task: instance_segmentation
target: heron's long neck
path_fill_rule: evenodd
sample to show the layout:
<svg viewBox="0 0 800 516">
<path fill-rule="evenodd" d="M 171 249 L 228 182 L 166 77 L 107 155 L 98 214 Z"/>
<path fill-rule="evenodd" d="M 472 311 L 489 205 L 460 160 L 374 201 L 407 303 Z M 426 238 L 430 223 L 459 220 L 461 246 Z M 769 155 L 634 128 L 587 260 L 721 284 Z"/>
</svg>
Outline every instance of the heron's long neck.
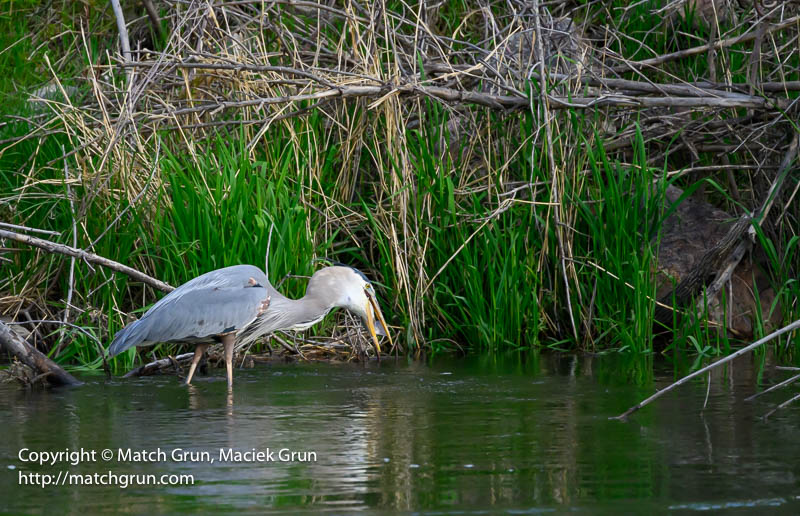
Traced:
<svg viewBox="0 0 800 516">
<path fill-rule="evenodd" d="M 271 304 L 272 307 L 283 312 L 282 319 L 282 323 L 283 329 L 302 330 L 307 328 L 319 322 L 336 306 L 335 300 L 332 296 L 324 295 L 319 295 L 315 292 L 307 292 L 301 299 L 293 300 L 285 297 L 276 305 Z"/>
<path fill-rule="evenodd" d="M 269 306 L 263 314 L 258 316 L 254 322 L 244 330 L 239 341 L 243 345 L 256 340 L 260 336 L 283 330 L 293 330 L 297 331 L 304 330 L 322 320 L 329 311 L 337 305 L 334 297 L 327 293 L 320 295 L 318 291 L 309 291 L 300 299 L 290 299 L 273 288 L 269 290 L 270 300 Z"/>
</svg>

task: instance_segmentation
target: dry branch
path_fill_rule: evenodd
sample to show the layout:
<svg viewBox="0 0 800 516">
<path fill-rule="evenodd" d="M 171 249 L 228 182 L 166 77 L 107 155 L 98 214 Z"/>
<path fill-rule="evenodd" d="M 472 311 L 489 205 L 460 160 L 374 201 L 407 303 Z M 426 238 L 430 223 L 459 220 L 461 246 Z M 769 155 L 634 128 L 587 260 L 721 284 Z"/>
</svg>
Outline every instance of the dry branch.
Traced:
<svg viewBox="0 0 800 516">
<path fill-rule="evenodd" d="M 530 110 L 531 100 L 525 97 L 493 94 L 431 86 L 408 84 L 393 86 L 343 86 L 310 93 L 269 97 L 260 97 L 239 101 L 222 101 L 169 110 L 139 115 L 139 119 L 159 120 L 190 115 L 215 114 L 221 111 L 295 102 L 341 99 L 374 98 L 382 99 L 391 95 L 414 98 L 422 96 L 457 104 L 472 104 L 500 110 Z M 585 109 L 608 107 L 640 108 L 659 107 L 686 108 L 715 108 L 720 109 L 743 108 L 766 110 L 787 110 L 795 104 L 792 99 L 773 99 L 748 96 L 740 96 L 736 98 L 704 97 L 635 97 L 623 95 L 607 95 L 571 98 L 547 95 L 547 107 L 552 110 Z M 298 110 L 296 114 L 302 114 L 305 110 Z M 175 126 L 179 129 L 184 126 Z"/>
<path fill-rule="evenodd" d="M 131 60 L 131 52 L 128 32 L 126 23 L 124 17 L 123 10 L 120 4 L 119 0 L 110 0 L 117 24 L 117 28 L 119 32 L 120 48 L 123 55 L 127 60 Z M 131 74 L 127 73 L 129 84 Z"/>
<path fill-rule="evenodd" d="M 305 208 L 321 215 L 320 234 L 339 234 L 355 240 L 374 230 L 362 231 L 364 214 L 353 212 L 347 200 L 357 198 L 366 176 L 376 185 L 375 229 L 388 235 L 394 277 L 388 278 L 407 313 L 412 333 L 427 323 L 429 287 L 464 247 L 460 247 L 431 278 L 431 221 L 410 215 L 411 192 L 420 191 L 413 170 L 415 159 L 406 141 L 409 130 L 429 127 L 431 120 L 424 98 L 443 104 L 441 120 L 447 125 L 436 151 L 464 149 L 448 171 L 455 184 L 455 214 L 477 185 L 486 184 L 486 216 L 503 207 L 505 196 L 528 196 L 531 207 L 557 197 L 556 218 L 551 209 L 543 223 L 557 228 L 561 270 L 546 271 L 548 260 L 539 259 L 541 278 L 564 276 L 567 287 L 580 300 L 582 286 L 575 276 L 573 249 L 575 205 L 565 202 L 562 184 L 573 169 L 571 146 L 599 145 L 594 135 L 604 140 L 604 151 L 626 160 L 640 133 L 650 163 L 700 172 L 698 152 L 736 152 L 736 166 L 750 167 L 750 186 L 738 201 L 752 209 L 761 199 L 760 185 L 769 183 L 786 144 L 780 137 L 798 110 L 789 92 L 800 90 L 800 81 L 780 81 L 796 77 L 797 16 L 772 22 L 744 7 L 738 22 L 750 32 L 731 38 L 722 33 L 705 45 L 641 61 L 627 61 L 603 48 L 623 48 L 614 42 L 638 37 L 580 15 L 582 22 L 559 25 L 547 9 L 567 14 L 571 9 L 546 2 L 501 1 L 485 11 L 485 27 L 472 28 L 472 19 L 448 34 L 433 9 L 421 16 L 403 4 L 388 6 L 357 2 L 342 8 L 305 0 L 229 1 L 168 0 L 161 22 L 148 0 L 144 2 L 154 26 L 162 22 L 170 28 L 159 52 L 134 42 L 135 51 L 86 69 L 93 95 L 82 103 L 47 102 L 55 117 L 18 119 L 30 127 L 30 134 L 0 141 L 1 145 L 62 132 L 69 136 L 80 163 L 90 166 L 98 182 L 81 192 L 80 207 L 91 206 L 95 199 L 112 200 L 108 210 L 112 228 L 125 211 L 110 192 L 141 192 L 129 205 L 136 203 L 150 180 L 139 156 L 145 146 L 141 136 L 175 130 L 168 140 L 171 154 L 202 153 L 215 133 L 235 125 L 249 140 L 246 150 L 271 145 L 272 130 L 286 131 L 296 152 L 301 138 L 309 142 L 308 163 L 319 162 L 319 148 L 336 149 L 343 168 L 334 190 L 321 191 L 324 207 L 301 198 Z M 663 63 L 751 41 L 760 48 L 757 74 L 744 83 L 729 61 L 716 63 L 726 76 L 713 73 L 681 83 Z M 519 145 L 518 117 L 505 115 L 506 111 L 532 118 L 530 141 L 536 156 L 560 154 L 546 186 L 514 187 L 509 165 L 517 158 L 498 150 Z M 572 133 L 563 126 L 565 111 L 594 110 L 584 126 Z M 712 273 L 728 265 L 716 282 L 722 284 L 733 264 L 727 249 L 713 259 Z M 311 112 L 319 114 L 319 126 L 310 126 L 304 120 L 276 123 Z M 88 261 L 87 250 L 47 244 Z M 565 300 L 548 278 L 541 291 L 554 293 L 556 305 Z M 561 37 L 576 45 L 557 48 L 552 39 Z M 132 276 L 167 292 L 171 287 L 140 277 Z M 320 167 L 311 164 L 308 177 L 319 179 Z M 314 181 L 297 178 L 318 197 Z M 619 78 L 614 71 L 632 72 L 637 80 Z M 730 238 L 733 248 L 741 248 L 741 233 Z M 496 167 L 494 157 L 510 157 L 512 161 Z M 122 69 L 131 80 L 121 81 L 115 69 Z M 512 129 L 508 135 L 497 131 L 501 123 Z M 759 45 L 758 35 L 773 35 Z M 508 8 L 499 19 L 493 11 Z M 149 172 L 157 182 L 160 171 Z"/>
<path fill-rule="evenodd" d="M 127 373 L 122 377 L 126 378 L 153 375 L 175 367 L 176 365 L 186 364 L 190 363 L 194 355 L 194 352 L 190 352 L 173 357 L 169 357 L 153 361 L 132 370 Z"/>
<path fill-rule="evenodd" d="M 796 375 L 789 378 L 758 393 L 752 395 L 745 399 L 745 401 L 750 401 L 760 396 L 781 388 L 789 385 L 800 379 L 800 375 Z"/>
<path fill-rule="evenodd" d="M 764 415 L 764 419 L 768 418 L 778 410 L 784 409 L 792 403 L 800 399 L 800 394 L 797 394 L 786 401 L 780 404 L 774 409 Z"/>
<path fill-rule="evenodd" d="M 10 229 L 14 229 L 22 231 L 39 233 L 51 235 L 60 237 L 61 233 L 54 231 L 46 230 L 24 226 L 12 224 L 8 223 L 0 222 L 0 227 L 4 227 Z"/>
<path fill-rule="evenodd" d="M 601 87 L 611 90 L 626 90 L 665 95 L 697 97 L 714 97 L 752 99 L 753 97 L 745 93 L 751 86 L 746 83 L 711 83 L 707 81 L 679 84 L 649 82 L 596 76 L 582 76 L 576 79 L 581 85 Z M 322 75 L 293 67 L 266 65 L 257 65 L 246 63 L 179 61 L 146 61 L 119 62 L 118 67 L 149 68 L 157 67 L 162 70 L 171 70 L 176 68 L 200 70 L 218 70 L 236 72 L 273 73 L 304 77 L 325 86 L 337 87 L 331 80 Z M 765 92 L 778 93 L 800 90 L 800 81 L 787 81 L 783 82 L 764 82 L 758 84 L 758 89 Z M 576 77 L 566 74 L 547 72 L 546 76 L 549 81 L 575 81 Z M 363 80 L 381 85 L 384 81 L 368 76 L 362 76 Z M 475 67 L 456 66 L 447 68 L 448 72 Z M 429 71 L 442 71 L 441 65 L 424 67 Z M 541 81 L 542 74 L 533 72 L 530 77 Z M 328 74 L 339 75 L 339 70 L 328 70 Z M 416 83 L 421 87 L 425 87 L 425 83 Z M 432 77 L 431 82 L 438 80 Z"/>
<path fill-rule="evenodd" d="M 800 327 L 800 319 L 768 335 L 730 355 L 684 377 L 639 403 L 630 408 L 620 415 L 609 419 L 624 420 L 633 413 L 678 387 L 699 376 L 705 373 L 721 366 L 755 349 L 765 343 L 779 336 L 794 330 Z"/>
<path fill-rule="evenodd" d="M 712 48 L 716 50 L 729 47 L 737 44 L 751 41 L 759 37 L 759 33 L 754 25 L 752 32 L 748 32 L 739 36 L 714 41 L 711 43 L 680 51 L 678 51 L 653 58 L 639 61 L 627 61 L 623 64 L 618 65 L 613 69 L 618 72 L 623 72 L 646 67 L 655 67 L 668 62 L 699 54 L 705 53 Z M 762 35 L 785 29 L 800 22 L 800 16 L 795 16 L 767 28 Z"/>
<path fill-rule="evenodd" d="M 167 284 L 132 268 L 104 257 L 62 244 L 0 229 L 0 238 L 5 238 L 13 240 L 42 249 L 48 252 L 62 254 L 80 259 L 88 263 L 97 264 L 127 275 L 134 279 L 142 282 L 164 292 L 171 292 L 175 288 Z"/>
</svg>

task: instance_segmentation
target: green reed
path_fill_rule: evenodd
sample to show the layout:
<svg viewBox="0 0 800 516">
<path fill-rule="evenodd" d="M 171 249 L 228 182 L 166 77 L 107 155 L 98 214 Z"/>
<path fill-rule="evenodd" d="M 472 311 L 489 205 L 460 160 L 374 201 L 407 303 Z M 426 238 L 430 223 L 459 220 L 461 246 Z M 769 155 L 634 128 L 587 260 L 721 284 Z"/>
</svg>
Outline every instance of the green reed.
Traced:
<svg viewBox="0 0 800 516">
<path fill-rule="evenodd" d="M 396 123 L 391 112 L 367 109 L 355 103 L 335 107 L 343 119 L 363 121 L 370 130 L 346 135 L 318 111 L 274 125 L 250 148 L 254 129 L 245 126 L 188 145 L 175 134 L 161 133 L 161 158 L 151 183 L 148 159 L 122 165 L 83 153 L 66 161 L 70 171 L 88 171 L 85 179 L 71 188 L 79 219 L 77 245 L 136 268 L 175 286 L 209 270 L 243 262 L 263 266 L 272 227 L 268 275 L 276 285 L 287 275 L 308 276 L 317 268 L 311 259 L 326 257 L 356 266 L 374 280 L 387 317 L 408 348 L 491 351 L 530 348 L 649 351 L 657 347 L 652 330 L 659 232 L 669 209 L 663 199 L 668 163 L 652 165 L 642 133 L 637 132 L 631 146 L 633 160 L 624 161 L 604 149 L 600 113 L 565 111 L 552 120 L 553 156 L 541 142 L 543 118 L 535 111 L 508 114 L 475 109 L 476 130 L 465 137 L 450 129 L 459 112 L 425 99 L 416 112 L 419 124 Z M 68 201 L 61 153 L 74 145 L 63 135 L 17 144 L 0 155 L 0 220 L 60 232 L 53 240 L 72 246 L 73 209 Z M 76 294 L 71 319 L 106 346 L 117 331 L 163 295 L 121 275 L 77 261 L 72 289 Z M 1 264 L 0 292 L 20 295 L 56 316 L 61 315 L 69 288 L 69 259 L 26 249 Z M 584 15 L 614 24 L 645 42 L 611 41 L 612 51 L 641 60 L 692 44 L 685 36 L 650 30 L 649 11 L 658 1 L 623 10 L 592 7 Z M 797 237 L 784 230 L 757 235 L 769 261 L 773 286 L 787 319 L 797 312 Z M 50 330 L 51 355 L 61 362 L 99 368 L 101 349 L 93 338 L 73 329 Z M 700 321 L 686 320 L 672 348 L 702 355 L 729 351 L 730 341 Z M 13 71 L 20 91 L 33 88 L 41 78 L 24 63 L 34 48 L 25 41 L 0 54 L 0 68 Z M 669 73 L 691 80 L 709 72 L 705 55 L 670 64 Z M 467 2 L 447 4 L 441 22 L 454 29 L 471 8 Z M 27 105 L 12 87 L 2 87 L 5 114 L 18 114 Z M 0 18 L 10 37 L 2 40 L 5 48 L 28 27 L 16 18 Z M 289 296 L 301 296 L 306 286 L 303 278 L 287 278 L 279 288 Z M 735 81 L 743 81 L 744 57 L 733 51 L 728 62 Z M 16 123 L 0 127 L 0 139 L 23 135 L 29 127 Z M 114 362 L 120 368 L 129 368 L 139 359 L 132 350 Z M 718 188 L 709 194 L 724 207 L 736 207 Z M 152 349 L 158 356 L 177 351 L 174 345 Z M 480 40 L 475 27 L 466 26 L 467 40 Z M 101 55 L 102 44 L 91 38 L 92 53 Z M 684 32 L 695 25 L 691 13 L 686 13 Z M 101 239 L 96 238 L 121 213 L 121 218 Z M 703 154 L 700 165 L 714 164 L 715 157 Z M 541 86 L 532 82 L 529 93 L 536 99 Z M 722 174 L 713 174 L 708 184 L 721 184 Z M 693 184 L 682 178 L 676 183 L 690 191 Z M 146 185 L 146 194 L 134 205 L 132 200 Z M 756 337 L 763 333 L 763 321 L 756 321 Z M 471 147 L 472 140 L 482 140 L 480 152 Z M 330 321 L 316 330 L 323 334 L 331 329 Z M 797 218 L 797 208 L 790 208 L 787 217 Z M 648 367 L 636 365 L 637 377 Z M 155 153 L 152 139 L 146 152 Z"/>
</svg>

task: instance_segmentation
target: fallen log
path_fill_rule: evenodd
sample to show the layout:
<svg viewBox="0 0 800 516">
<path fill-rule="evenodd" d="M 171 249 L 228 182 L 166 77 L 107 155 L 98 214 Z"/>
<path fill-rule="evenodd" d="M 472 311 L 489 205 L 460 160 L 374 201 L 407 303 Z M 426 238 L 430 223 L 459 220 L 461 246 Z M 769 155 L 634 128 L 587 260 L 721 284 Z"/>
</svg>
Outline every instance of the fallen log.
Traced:
<svg viewBox="0 0 800 516">
<path fill-rule="evenodd" d="M 0 321 L 0 347 L 34 370 L 40 375 L 43 375 L 47 382 L 53 385 L 81 385 L 82 383 L 20 337 L 5 324 Z"/>
</svg>

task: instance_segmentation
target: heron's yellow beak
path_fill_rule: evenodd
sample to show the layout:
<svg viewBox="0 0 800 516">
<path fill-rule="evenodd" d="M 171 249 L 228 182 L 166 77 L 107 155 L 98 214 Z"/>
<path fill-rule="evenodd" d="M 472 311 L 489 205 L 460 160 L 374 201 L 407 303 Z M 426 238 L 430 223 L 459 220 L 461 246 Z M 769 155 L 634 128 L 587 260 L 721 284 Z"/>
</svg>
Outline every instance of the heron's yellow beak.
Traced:
<svg viewBox="0 0 800 516">
<path fill-rule="evenodd" d="M 366 323 L 374 344 L 378 359 L 379 361 L 381 351 L 377 336 L 375 321 L 376 316 L 383 329 L 385 334 L 389 340 L 391 348 L 393 348 L 393 343 L 388 328 L 377 301 L 371 291 L 365 290 L 368 300 L 369 306 L 366 307 L 367 319 Z"/>
</svg>

